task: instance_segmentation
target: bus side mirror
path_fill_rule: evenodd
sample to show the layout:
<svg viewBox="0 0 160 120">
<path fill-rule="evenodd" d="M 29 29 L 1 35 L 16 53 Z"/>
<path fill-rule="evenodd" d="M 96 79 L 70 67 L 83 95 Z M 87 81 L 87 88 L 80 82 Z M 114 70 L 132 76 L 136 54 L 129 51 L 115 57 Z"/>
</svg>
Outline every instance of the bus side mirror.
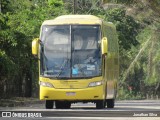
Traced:
<svg viewBox="0 0 160 120">
<path fill-rule="evenodd" d="M 106 37 L 103 37 L 101 43 L 101 47 L 102 55 L 109 53 L 108 52 L 108 41 Z"/>
<path fill-rule="evenodd" d="M 39 38 L 35 38 L 34 40 L 33 38 L 32 45 L 32 54 L 35 56 L 39 55 L 38 54 L 38 50 L 39 42 Z"/>
</svg>

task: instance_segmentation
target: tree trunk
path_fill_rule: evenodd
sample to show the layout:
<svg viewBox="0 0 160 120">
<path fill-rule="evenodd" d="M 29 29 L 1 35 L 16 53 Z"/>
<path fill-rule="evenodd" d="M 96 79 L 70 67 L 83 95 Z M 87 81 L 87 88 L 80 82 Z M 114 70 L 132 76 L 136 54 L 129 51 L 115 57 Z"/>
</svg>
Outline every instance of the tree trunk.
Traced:
<svg viewBox="0 0 160 120">
<path fill-rule="evenodd" d="M 32 95 L 32 79 L 31 72 L 29 70 L 26 75 L 25 82 L 25 97 L 31 97 Z"/>
</svg>

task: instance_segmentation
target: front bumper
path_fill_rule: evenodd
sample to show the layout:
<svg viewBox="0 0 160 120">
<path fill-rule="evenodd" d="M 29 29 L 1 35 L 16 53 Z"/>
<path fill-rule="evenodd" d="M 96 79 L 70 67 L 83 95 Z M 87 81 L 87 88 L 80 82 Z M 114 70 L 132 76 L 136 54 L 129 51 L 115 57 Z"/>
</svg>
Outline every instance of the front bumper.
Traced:
<svg viewBox="0 0 160 120">
<path fill-rule="evenodd" d="M 86 100 L 90 101 L 97 100 L 101 100 L 105 98 L 105 94 L 104 92 L 103 85 L 99 86 L 91 87 L 80 89 L 58 89 L 46 87 L 40 86 L 40 100 L 60 100 L 77 101 L 81 101 Z"/>
</svg>

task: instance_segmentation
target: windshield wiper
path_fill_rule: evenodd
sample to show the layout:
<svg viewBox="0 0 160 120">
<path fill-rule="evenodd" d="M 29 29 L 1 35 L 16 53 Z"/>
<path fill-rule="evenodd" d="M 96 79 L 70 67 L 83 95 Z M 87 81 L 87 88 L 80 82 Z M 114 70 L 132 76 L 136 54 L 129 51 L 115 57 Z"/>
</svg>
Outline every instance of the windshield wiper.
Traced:
<svg viewBox="0 0 160 120">
<path fill-rule="evenodd" d="M 56 77 L 59 77 L 61 74 L 63 70 L 63 69 L 66 65 L 68 61 L 68 57 L 67 60 L 66 58 L 60 68 L 60 72 L 58 73 Z"/>
<path fill-rule="evenodd" d="M 42 77 L 53 79 L 57 79 L 55 80 L 60 79 L 62 79 L 65 80 L 63 79 L 67 80 L 71 78 L 69 77 L 59 77 L 52 75 L 54 76 L 50 75 L 42 75 Z"/>
</svg>

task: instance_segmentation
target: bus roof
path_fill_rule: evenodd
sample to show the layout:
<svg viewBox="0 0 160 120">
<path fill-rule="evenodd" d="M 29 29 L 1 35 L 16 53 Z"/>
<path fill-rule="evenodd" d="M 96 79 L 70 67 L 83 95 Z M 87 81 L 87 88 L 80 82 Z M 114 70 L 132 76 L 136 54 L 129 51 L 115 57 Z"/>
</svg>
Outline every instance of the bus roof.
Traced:
<svg viewBox="0 0 160 120">
<path fill-rule="evenodd" d="M 44 21 L 42 25 L 55 25 L 70 24 L 102 24 L 102 19 L 99 18 L 95 16 L 91 15 L 64 15 L 60 16 L 54 19 L 50 20 L 48 20 Z"/>
</svg>

